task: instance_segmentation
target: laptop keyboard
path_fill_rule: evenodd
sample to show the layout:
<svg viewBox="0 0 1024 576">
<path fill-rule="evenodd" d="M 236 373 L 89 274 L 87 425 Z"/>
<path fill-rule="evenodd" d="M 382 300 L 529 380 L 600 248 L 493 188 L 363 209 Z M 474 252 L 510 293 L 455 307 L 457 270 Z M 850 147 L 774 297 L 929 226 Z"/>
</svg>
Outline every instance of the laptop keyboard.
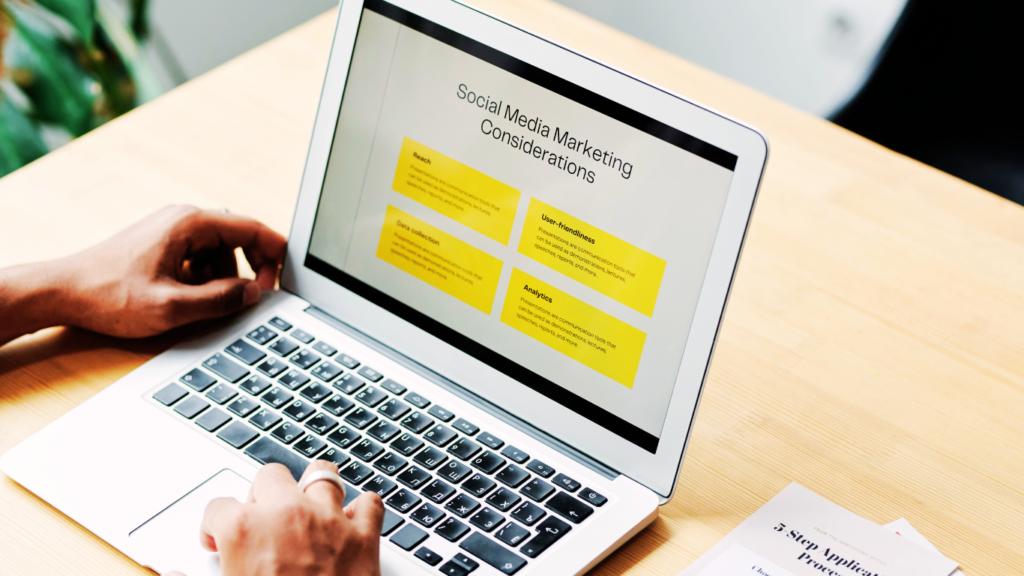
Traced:
<svg viewBox="0 0 1024 576">
<path fill-rule="evenodd" d="M 482 562 L 508 575 L 517 573 L 607 502 L 607 498 L 452 412 L 279 317 L 274 317 L 155 393 L 152 398 L 261 464 L 283 463 L 298 480 L 311 458 L 326 460 L 338 466 L 347 487 L 346 505 L 362 491 L 376 491 L 386 503 L 382 537 L 448 576 L 463 576 L 474 572 Z M 428 547 L 435 537 L 458 544 L 459 552 L 446 559 Z"/>
</svg>

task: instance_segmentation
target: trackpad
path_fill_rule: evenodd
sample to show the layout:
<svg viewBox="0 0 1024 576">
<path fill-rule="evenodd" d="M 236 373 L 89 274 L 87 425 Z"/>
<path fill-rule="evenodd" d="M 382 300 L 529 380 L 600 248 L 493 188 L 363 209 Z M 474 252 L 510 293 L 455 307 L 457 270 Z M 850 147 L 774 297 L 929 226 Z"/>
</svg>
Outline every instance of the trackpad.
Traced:
<svg viewBox="0 0 1024 576">
<path fill-rule="evenodd" d="M 161 566 L 150 566 L 163 571 L 177 570 L 188 576 L 221 576 L 221 571 L 218 554 L 209 552 L 202 548 L 199 539 L 200 527 L 207 504 L 215 498 L 231 497 L 245 503 L 250 486 L 250 482 L 231 470 L 226 470 L 220 472 L 190 492 L 130 533 L 130 538 L 150 550 L 161 562 Z"/>
</svg>

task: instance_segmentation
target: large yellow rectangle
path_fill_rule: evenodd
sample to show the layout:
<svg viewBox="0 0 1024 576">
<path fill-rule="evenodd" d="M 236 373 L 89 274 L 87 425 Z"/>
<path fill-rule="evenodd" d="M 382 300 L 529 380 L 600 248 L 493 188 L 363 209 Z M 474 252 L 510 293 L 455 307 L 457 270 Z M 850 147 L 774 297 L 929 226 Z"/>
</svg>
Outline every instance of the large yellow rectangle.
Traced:
<svg viewBox="0 0 1024 576">
<path fill-rule="evenodd" d="M 492 307 L 502 267 L 502 261 L 394 207 L 389 204 L 377 250 L 377 257 L 489 315 Z"/>
<path fill-rule="evenodd" d="M 666 265 L 665 261 L 598 228 L 533 198 L 530 202 L 518 251 L 523 254 L 650 317 L 653 313 Z"/>
<path fill-rule="evenodd" d="M 504 245 L 508 245 L 521 192 L 407 137 L 403 142 L 393 182 L 394 190 Z"/>
<path fill-rule="evenodd" d="M 645 333 L 572 296 L 515 268 L 512 273 L 501 316 L 502 322 L 629 388 L 633 386 L 646 338 Z"/>
</svg>

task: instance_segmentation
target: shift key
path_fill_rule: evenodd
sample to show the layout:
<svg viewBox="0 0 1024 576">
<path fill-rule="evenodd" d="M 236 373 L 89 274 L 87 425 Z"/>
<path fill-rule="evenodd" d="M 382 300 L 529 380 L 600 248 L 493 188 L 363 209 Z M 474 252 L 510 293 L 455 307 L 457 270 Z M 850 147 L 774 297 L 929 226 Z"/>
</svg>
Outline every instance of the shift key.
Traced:
<svg viewBox="0 0 1024 576">
<path fill-rule="evenodd" d="M 491 540 L 479 532 L 474 532 L 471 536 L 462 542 L 460 547 L 475 557 L 480 559 L 505 574 L 510 575 L 515 574 L 528 562 L 496 542 Z"/>
</svg>

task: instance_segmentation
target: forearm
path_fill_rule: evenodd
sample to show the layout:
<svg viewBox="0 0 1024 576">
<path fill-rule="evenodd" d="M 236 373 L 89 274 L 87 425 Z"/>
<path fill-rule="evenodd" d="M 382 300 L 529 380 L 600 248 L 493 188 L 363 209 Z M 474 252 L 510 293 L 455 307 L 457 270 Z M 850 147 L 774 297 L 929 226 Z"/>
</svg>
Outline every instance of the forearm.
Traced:
<svg viewBox="0 0 1024 576">
<path fill-rule="evenodd" d="M 0 346 L 20 336 L 53 326 L 62 325 L 68 321 L 69 302 L 68 297 L 71 292 L 69 275 L 60 261 L 53 261 L 26 265 L 0 270 Z"/>
</svg>

